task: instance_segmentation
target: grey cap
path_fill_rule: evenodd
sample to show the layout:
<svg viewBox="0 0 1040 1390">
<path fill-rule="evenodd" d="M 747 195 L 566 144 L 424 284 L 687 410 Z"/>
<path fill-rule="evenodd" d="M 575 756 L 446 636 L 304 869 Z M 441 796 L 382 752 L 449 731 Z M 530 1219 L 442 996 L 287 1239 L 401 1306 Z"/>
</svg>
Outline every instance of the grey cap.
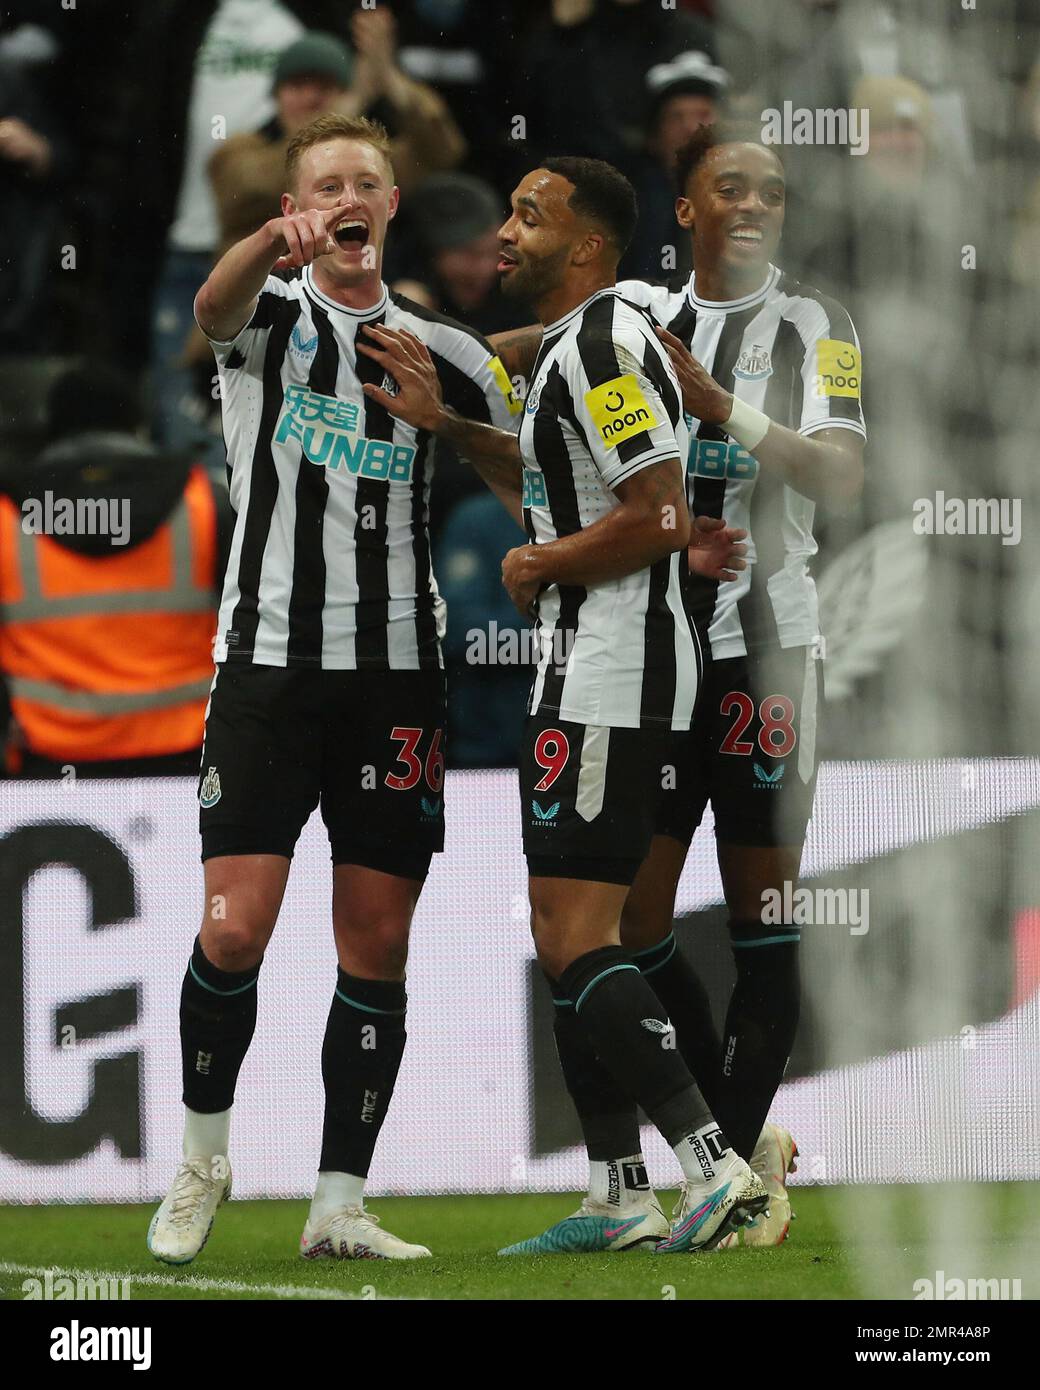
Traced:
<svg viewBox="0 0 1040 1390">
<path fill-rule="evenodd" d="M 496 192 L 481 179 L 466 174 L 450 173 L 426 177 L 412 194 L 408 203 L 409 214 L 413 217 L 420 236 L 429 250 L 440 250 L 462 245 L 500 226 L 504 218 L 504 212 Z"/>
<path fill-rule="evenodd" d="M 281 83 L 305 76 L 319 75 L 331 79 L 344 89 L 350 85 L 353 71 L 353 55 L 344 43 L 333 35 L 315 31 L 308 31 L 279 54 L 273 72 L 273 86 L 275 90 Z"/>
</svg>

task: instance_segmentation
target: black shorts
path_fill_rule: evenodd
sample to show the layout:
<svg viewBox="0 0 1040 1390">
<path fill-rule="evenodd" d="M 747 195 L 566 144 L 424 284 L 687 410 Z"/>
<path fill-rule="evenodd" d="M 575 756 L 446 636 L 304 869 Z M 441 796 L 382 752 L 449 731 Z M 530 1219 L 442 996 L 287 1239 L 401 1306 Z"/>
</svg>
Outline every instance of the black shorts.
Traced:
<svg viewBox="0 0 1040 1390">
<path fill-rule="evenodd" d="M 816 734 L 823 701 L 821 664 L 807 647 L 707 662 L 694 719 L 679 765 L 675 787 L 664 790 L 655 832 L 689 844 L 710 799 L 714 817 L 716 838 L 726 844 L 768 847 L 802 844 L 811 812 L 816 779 Z"/>
<path fill-rule="evenodd" d="M 267 853 L 291 857 L 302 828 L 318 804 L 329 835 L 333 864 L 353 863 L 412 879 L 425 879 L 432 854 L 443 849 L 443 813 L 445 695 L 442 671 L 350 671 L 279 668 L 232 662 L 219 665 L 207 713 L 199 792 L 203 860 L 221 855 Z"/>
<path fill-rule="evenodd" d="M 671 732 L 592 726 L 541 716 L 527 718 L 520 755 L 519 774 L 524 851 L 533 877 L 560 877 L 631 885 L 653 837 L 662 788 L 678 753 L 677 741 L 688 736 Z"/>
</svg>

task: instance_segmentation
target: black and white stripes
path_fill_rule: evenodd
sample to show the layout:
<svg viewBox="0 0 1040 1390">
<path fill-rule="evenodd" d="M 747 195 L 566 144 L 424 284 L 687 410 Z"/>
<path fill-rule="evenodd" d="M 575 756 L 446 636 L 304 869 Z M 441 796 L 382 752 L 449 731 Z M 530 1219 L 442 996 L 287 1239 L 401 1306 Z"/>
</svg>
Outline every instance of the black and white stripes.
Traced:
<svg viewBox="0 0 1040 1390">
<path fill-rule="evenodd" d="M 229 343 L 213 343 L 219 370 L 232 502 L 237 515 L 218 626 L 215 660 L 243 660 L 265 665 L 377 670 L 440 667 L 444 614 L 431 565 L 427 521 L 433 458 L 432 438 L 396 419 L 362 392 L 363 382 L 383 383 L 383 369 L 355 348 L 355 336 L 366 322 L 408 329 L 426 342 L 437 368 L 445 400 L 464 415 L 512 429 L 519 406 L 504 393 L 505 375 L 485 340 L 464 326 L 384 290 L 374 306 L 357 312 L 334 302 L 316 286 L 311 267 L 269 275 L 250 323 Z"/>
<path fill-rule="evenodd" d="M 702 300 L 696 294 L 696 278 L 675 286 L 651 286 L 641 281 L 625 281 L 617 288 L 685 343 L 696 358 L 724 388 L 765 413 L 771 419 L 806 436 L 828 428 L 847 428 L 865 437 L 859 343 L 848 313 L 837 303 L 772 267 L 758 292 L 727 304 Z M 748 567 L 736 580 L 722 583 L 691 575 L 689 605 L 699 633 L 707 633 L 713 657 L 723 659 L 778 646 L 786 648 L 811 644 L 819 634 L 816 592 L 808 566 L 817 549 L 812 530 L 815 504 L 763 469 L 715 425 L 688 418 L 691 433 L 687 480 L 691 514 L 724 517 L 729 525 L 748 529 Z"/>
<path fill-rule="evenodd" d="M 647 315 L 608 288 L 547 329 L 532 378 L 519 437 L 525 472 L 525 523 L 534 543 L 548 542 L 588 528 L 620 504 L 613 490 L 640 470 L 660 461 L 685 458 L 686 436 L 677 381 Z M 695 638 L 685 609 L 681 571 L 686 561 L 684 552 L 667 556 L 646 569 L 595 586 L 551 585 L 537 599 L 540 658 L 531 696 L 530 713 L 606 727 L 686 729 L 696 696 L 698 661 Z"/>
</svg>

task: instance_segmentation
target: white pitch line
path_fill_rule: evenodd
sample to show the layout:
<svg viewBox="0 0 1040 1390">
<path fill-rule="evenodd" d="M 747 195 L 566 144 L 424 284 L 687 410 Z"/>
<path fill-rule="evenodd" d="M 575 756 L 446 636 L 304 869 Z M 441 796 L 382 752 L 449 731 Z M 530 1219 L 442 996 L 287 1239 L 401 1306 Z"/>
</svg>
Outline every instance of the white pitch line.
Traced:
<svg viewBox="0 0 1040 1390">
<path fill-rule="evenodd" d="M 0 1274 L 23 1274 L 33 1276 L 42 1276 L 48 1273 L 56 1276 L 100 1280 L 127 1280 L 131 1285 L 135 1284 L 231 1293 L 271 1294 L 279 1297 L 324 1300 L 370 1301 L 355 1293 L 324 1287 L 311 1287 L 291 1285 L 258 1284 L 231 1280 L 209 1279 L 195 1275 L 180 1276 L 128 1271 L 111 1271 L 89 1270 L 58 1266 L 34 1266 L 10 1262 L 0 1262 Z"/>
</svg>

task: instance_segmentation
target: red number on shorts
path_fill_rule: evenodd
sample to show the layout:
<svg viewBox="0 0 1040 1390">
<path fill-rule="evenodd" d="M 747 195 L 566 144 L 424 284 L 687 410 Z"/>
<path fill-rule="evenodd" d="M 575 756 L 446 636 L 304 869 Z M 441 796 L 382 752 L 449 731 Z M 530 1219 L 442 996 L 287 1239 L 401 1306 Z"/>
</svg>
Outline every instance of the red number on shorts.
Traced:
<svg viewBox="0 0 1040 1390">
<path fill-rule="evenodd" d="M 793 725 L 794 709 L 793 702 L 784 695 L 774 695 L 763 699 L 759 706 L 758 715 L 761 725 L 758 737 L 758 746 L 766 756 L 785 757 L 794 749 L 797 737 Z M 747 756 L 755 751 L 755 743 L 741 738 L 754 716 L 755 710 L 753 703 L 747 694 L 741 691 L 731 691 L 723 699 L 719 710 L 725 715 L 737 710 L 737 717 L 720 745 L 720 752 Z M 777 709 L 783 717 L 777 719 L 772 716 Z M 774 740 L 774 735 L 779 732 L 781 736 L 779 742 Z"/>
<path fill-rule="evenodd" d="M 787 696 L 775 695 L 762 700 L 759 709 L 761 724 L 758 741 L 760 747 L 765 754 L 775 757 L 786 757 L 795 746 L 797 736 L 793 727 L 794 707 L 792 702 Z M 772 711 L 777 709 L 781 710 L 783 718 L 777 719 L 772 718 Z M 782 735 L 779 743 L 773 741 L 772 735 L 779 731 Z"/>
<path fill-rule="evenodd" d="M 425 763 L 425 774 L 427 783 L 434 792 L 439 792 L 443 786 L 444 774 L 444 757 L 440 750 L 443 729 L 437 728 L 435 732 Z"/>
<path fill-rule="evenodd" d="M 729 715 L 735 708 L 738 712 L 736 719 L 723 740 L 719 750 L 724 753 L 747 756 L 754 752 L 754 742 L 740 739 L 754 716 L 754 704 L 743 691 L 731 691 L 721 701 L 720 712 L 724 715 Z"/>
<path fill-rule="evenodd" d="M 422 729 L 395 726 L 391 732 L 391 738 L 399 740 L 403 745 L 396 758 L 406 766 L 408 772 L 403 776 L 388 773 L 385 779 L 385 784 L 395 790 L 410 790 L 416 786 L 422 774 L 422 764 L 414 752 L 422 736 Z"/>
<path fill-rule="evenodd" d="M 565 735 L 559 730 L 547 729 L 540 732 L 535 742 L 534 757 L 538 765 L 546 770 L 545 774 L 535 785 L 535 791 L 541 792 L 549 789 L 563 770 L 569 757 L 569 744 Z"/>
</svg>

